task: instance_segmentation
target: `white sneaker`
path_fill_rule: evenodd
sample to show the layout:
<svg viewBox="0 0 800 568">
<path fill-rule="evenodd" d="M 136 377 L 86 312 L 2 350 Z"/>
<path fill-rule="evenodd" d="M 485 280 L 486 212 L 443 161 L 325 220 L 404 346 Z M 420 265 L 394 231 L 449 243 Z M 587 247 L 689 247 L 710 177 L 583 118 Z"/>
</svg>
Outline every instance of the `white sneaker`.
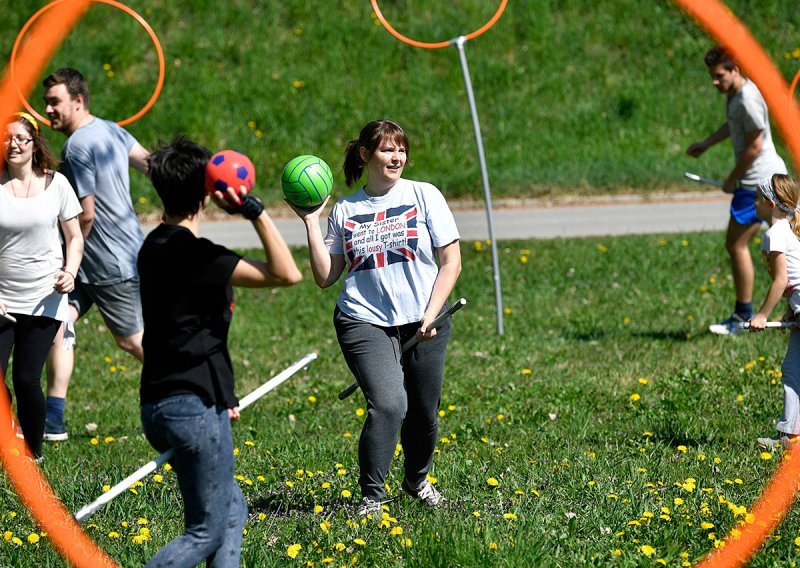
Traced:
<svg viewBox="0 0 800 568">
<path fill-rule="evenodd" d="M 418 488 L 412 488 L 405 478 L 402 484 L 402 488 L 405 492 L 413 497 L 421 500 L 426 505 L 432 508 L 436 507 L 443 503 L 444 499 L 440 492 L 426 479 Z"/>
<path fill-rule="evenodd" d="M 760 446 L 766 449 L 771 449 L 780 446 L 787 449 L 792 444 L 797 443 L 800 439 L 799 435 L 792 435 L 781 432 L 778 432 L 776 436 L 770 437 L 758 438 L 757 441 Z"/>
<path fill-rule="evenodd" d="M 747 323 L 747 320 L 746 320 L 734 312 L 730 317 L 717 324 L 713 324 L 709 326 L 709 332 L 716 335 L 731 335 L 742 332 L 747 331 L 743 324 Z"/>
<path fill-rule="evenodd" d="M 356 512 L 358 516 L 365 516 L 374 513 L 379 513 L 382 509 L 382 502 L 373 500 L 367 497 L 364 497 L 361 502 Z"/>
</svg>

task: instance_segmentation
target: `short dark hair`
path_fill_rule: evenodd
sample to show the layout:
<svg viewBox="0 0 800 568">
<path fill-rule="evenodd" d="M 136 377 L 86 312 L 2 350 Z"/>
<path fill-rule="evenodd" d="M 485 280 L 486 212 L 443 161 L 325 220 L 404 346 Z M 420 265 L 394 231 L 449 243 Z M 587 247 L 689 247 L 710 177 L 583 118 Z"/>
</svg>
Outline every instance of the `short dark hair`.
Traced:
<svg viewBox="0 0 800 568">
<path fill-rule="evenodd" d="M 78 94 L 83 95 L 84 105 L 88 110 L 89 104 L 89 90 L 88 85 L 82 74 L 77 70 L 70 68 L 60 68 L 55 71 L 46 77 L 42 83 L 45 90 L 59 84 L 64 84 L 71 98 L 75 99 Z"/>
<path fill-rule="evenodd" d="M 165 214 L 178 217 L 185 217 L 195 214 L 199 211 L 206 196 L 205 183 L 205 168 L 212 154 L 209 149 L 183 136 L 177 136 L 172 142 L 158 149 L 149 156 L 148 163 L 150 179 L 163 204 Z"/>
<path fill-rule="evenodd" d="M 721 65 L 728 71 L 731 71 L 734 67 L 738 67 L 738 63 L 736 61 L 723 46 L 717 45 L 709 50 L 704 57 L 704 62 L 708 68 L 712 68 Z"/>
</svg>

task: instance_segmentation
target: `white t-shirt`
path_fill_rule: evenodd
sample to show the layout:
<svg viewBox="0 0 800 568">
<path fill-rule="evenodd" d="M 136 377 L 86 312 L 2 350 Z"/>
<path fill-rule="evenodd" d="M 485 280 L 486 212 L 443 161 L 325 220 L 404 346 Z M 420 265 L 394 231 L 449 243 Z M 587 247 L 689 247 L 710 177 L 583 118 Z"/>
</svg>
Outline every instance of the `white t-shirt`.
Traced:
<svg viewBox="0 0 800 568">
<path fill-rule="evenodd" d="M 66 322 L 68 315 L 67 295 L 54 291 L 55 273 L 63 267 L 63 257 L 59 231 L 59 221 L 72 219 L 81 213 L 82 209 L 73 189 L 63 175 L 56 173 L 47 190 L 32 198 L 17 198 L 0 188 L 0 297 L 9 312 L 27 315 L 44 316 Z"/>
<path fill-rule="evenodd" d="M 344 313 L 359 320 L 382 326 L 397 326 L 420 321 L 427 306 L 438 271 L 434 248 L 447 245 L 460 238 L 453 216 L 441 192 L 429 183 L 401 179 L 385 196 L 370 197 L 363 188 L 337 202 L 329 215 L 328 232 L 325 241 L 330 254 L 344 254 L 347 268 L 337 305 Z"/>
<path fill-rule="evenodd" d="M 780 252 L 785 254 L 788 280 L 787 289 L 792 292 L 789 303 L 796 314 L 800 308 L 799 302 L 800 298 L 800 241 L 793 231 L 787 219 L 782 219 L 773 224 L 767 231 L 762 240 L 761 251 L 766 256 L 773 252 Z"/>
</svg>

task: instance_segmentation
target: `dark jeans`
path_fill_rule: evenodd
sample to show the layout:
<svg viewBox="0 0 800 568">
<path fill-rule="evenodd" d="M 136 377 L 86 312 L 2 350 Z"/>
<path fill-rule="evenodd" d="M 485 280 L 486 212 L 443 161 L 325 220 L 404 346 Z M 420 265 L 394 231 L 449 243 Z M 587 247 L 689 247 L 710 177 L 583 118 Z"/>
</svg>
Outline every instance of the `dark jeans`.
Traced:
<svg viewBox="0 0 800 568">
<path fill-rule="evenodd" d="M 247 519 L 247 507 L 240 489 L 234 478 L 233 443 L 227 409 L 206 405 L 197 395 L 185 394 L 165 398 L 156 403 L 142 405 L 141 414 L 145 435 L 152 446 L 160 452 L 173 448 L 174 454 L 170 462 L 176 473 L 184 504 L 185 532 L 162 548 L 148 563 L 147 567 L 194 567 L 206 559 L 208 568 L 238 567 L 241 550 L 242 531 Z"/>
<path fill-rule="evenodd" d="M 438 434 L 438 413 L 444 374 L 446 348 L 451 332 L 450 319 L 438 330 L 435 338 L 417 345 L 406 353 L 401 353 L 401 345 L 420 328 L 417 323 L 396 327 L 382 327 L 357 320 L 344 314 L 337 308 L 334 314 L 334 323 L 342 352 L 366 399 L 367 417 L 362 430 L 359 445 L 360 484 L 362 496 L 381 501 L 386 496 L 385 479 L 392 461 L 399 434 L 405 458 L 404 464 L 405 478 L 411 487 L 417 487 L 423 482 L 430 468 Z"/>
<path fill-rule="evenodd" d="M 0 363 L 4 379 L 7 371 L 10 357 L 13 350 L 13 359 L 12 380 L 17 401 L 17 415 L 27 443 L 32 452 L 37 456 L 41 456 L 45 424 L 46 408 L 45 399 L 41 386 L 41 375 L 50 349 L 61 322 L 48 317 L 13 314 L 17 320 L 16 324 L 4 321 L 0 326 Z"/>
</svg>

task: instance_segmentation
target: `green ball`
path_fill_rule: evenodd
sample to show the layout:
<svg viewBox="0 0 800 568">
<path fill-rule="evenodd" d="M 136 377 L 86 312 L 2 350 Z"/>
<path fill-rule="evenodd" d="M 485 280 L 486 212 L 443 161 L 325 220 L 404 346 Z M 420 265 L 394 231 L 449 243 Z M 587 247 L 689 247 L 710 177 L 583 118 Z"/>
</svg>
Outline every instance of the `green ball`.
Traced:
<svg viewBox="0 0 800 568">
<path fill-rule="evenodd" d="M 284 195 L 289 202 L 301 207 L 313 207 L 322 203 L 331 193 L 333 186 L 333 176 L 330 168 L 327 163 L 318 157 L 311 155 L 301 155 L 290 160 L 284 168 L 281 177 L 281 184 Z"/>
</svg>

